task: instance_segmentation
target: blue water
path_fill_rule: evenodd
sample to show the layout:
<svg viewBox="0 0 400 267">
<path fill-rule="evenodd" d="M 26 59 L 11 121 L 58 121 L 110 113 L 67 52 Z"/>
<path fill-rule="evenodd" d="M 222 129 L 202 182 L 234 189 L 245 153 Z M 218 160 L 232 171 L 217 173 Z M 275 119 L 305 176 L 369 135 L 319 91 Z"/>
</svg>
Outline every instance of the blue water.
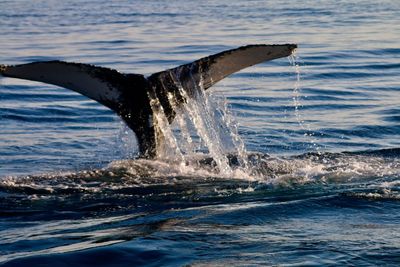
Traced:
<svg viewBox="0 0 400 267">
<path fill-rule="evenodd" d="M 195 170 L 183 171 L 179 163 L 135 159 L 137 152 L 134 136 L 114 113 L 97 103 L 71 91 L 42 83 L 6 78 L 0 78 L 0 264 L 4 266 L 255 266 L 259 265 L 298 266 L 344 265 L 357 266 L 398 266 L 400 262 L 400 9 L 399 1 L 272 1 L 60 1 L 54 0 L 22 1 L 0 1 L 0 64 L 14 64 L 53 59 L 94 64 L 133 73 L 150 74 L 228 49 L 255 43 L 298 43 L 294 67 L 286 57 L 252 67 L 233 75 L 214 86 L 210 91 L 214 99 L 226 99 L 231 116 L 235 118 L 249 157 L 257 171 L 248 177 L 230 176 L 215 172 L 207 162 Z"/>
</svg>

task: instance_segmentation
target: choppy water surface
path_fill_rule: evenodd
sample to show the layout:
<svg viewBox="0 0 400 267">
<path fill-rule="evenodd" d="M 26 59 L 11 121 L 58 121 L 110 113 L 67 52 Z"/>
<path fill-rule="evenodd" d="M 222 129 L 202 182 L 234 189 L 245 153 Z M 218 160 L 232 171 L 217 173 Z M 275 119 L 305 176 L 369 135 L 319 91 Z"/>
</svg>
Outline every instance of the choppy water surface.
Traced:
<svg viewBox="0 0 400 267">
<path fill-rule="evenodd" d="M 107 266 L 168 265 L 172 266 L 337 265 L 380 265 L 397 266 L 400 262 L 400 55 L 398 36 L 400 32 L 400 4 L 396 1 L 322 1 L 312 4 L 301 1 L 214 1 L 67 1 L 0 1 L 0 63 L 11 64 L 54 59 L 96 64 L 127 72 L 149 74 L 179 65 L 224 50 L 251 43 L 298 43 L 299 48 L 294 59 L 280 59 L 246 69 L 229 77 L 213 87 L 208 94 L 200 96 L 165 133 L 170 136 L 169 149 L 161 160 L 135 159 L 137 153 L 134 135 L 115 114 L 93 101 L 65 89 L 34 82 L 5 78 L 0 79 L 0 264 L 7 266 L 76 266 L 99 265 Z M 194 119 L 204 118 L 204 124 L 189 123 Z"/>
</svg>

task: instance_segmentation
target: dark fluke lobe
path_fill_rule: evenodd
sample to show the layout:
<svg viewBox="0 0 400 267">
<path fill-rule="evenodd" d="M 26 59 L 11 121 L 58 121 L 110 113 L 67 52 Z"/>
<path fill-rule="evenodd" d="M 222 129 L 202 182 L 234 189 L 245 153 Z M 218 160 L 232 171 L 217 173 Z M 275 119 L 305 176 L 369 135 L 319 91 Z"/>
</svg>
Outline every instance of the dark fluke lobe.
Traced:
<svg viewBox="0 0 400 267">
<path fill-rule="evenodd" d="M 140 156 L 147 158 L 156 157 L 157 147 L 162 141 L 161 131 L 157 130 L 158 125 L 153 121 L 153 112 L 150 102 L 155 99 L 159 102 L 170 124 L 175 116 L 175 109 L 186 102 L 188 97 L 192 96 L 196 90 L 202 89 L 206 90 L 219 81 L 231 74 L 248 67 L 267 61 L 283 57 L 290 56 L 297 45 L 293 44 L 275 45 L 265 45 L 249 45 L 221 52 L 177 67 L 153 74 L 147 78 L 139 74 L 124 74 L 112 69 L 86 64 L 55 61 L 36 62 L 18 65 L 0 65 L 0 74 L 4 76 L 42 82 L 60 86 L 80 93 L 108 107 L 116 112 L 136 134 L 138 140 Z M 185 90 L 185 96 L 183 96 L 180 90 Z"/>
</svg>

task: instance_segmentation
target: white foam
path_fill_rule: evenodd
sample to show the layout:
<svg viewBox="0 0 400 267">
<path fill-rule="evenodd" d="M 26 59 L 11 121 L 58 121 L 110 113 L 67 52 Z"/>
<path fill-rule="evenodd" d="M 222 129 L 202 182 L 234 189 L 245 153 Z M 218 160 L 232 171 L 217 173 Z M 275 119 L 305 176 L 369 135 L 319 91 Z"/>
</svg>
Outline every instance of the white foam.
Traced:
<svg viewBox="0 0 400 267">
<path fill-rule="evenodd" d="M 213 172 L 223 176 L 237 176 L 250 178 L 248 169 L 247 154 L 243 142 L 237 132 L 237 126 L 227 108 L 226 102 L 220 101 L 205 92 L 201 78 L 199 84 L 194 84 L 195 90 L 191 90 L 192 94 L 188 94 L 186 89 L 178 82 L 178 77 L 171 77 L 175 82 L 183 98 L 188 101 L 184 105 L 178 106 L 172 94 L 168 98 L 171 105 L 177 113 L 174 124 L 170 125 L 159 100 L 153 97 L 151 101 L 151 105 L 154 115 L 153 121 L 157 124 L 160 136 L 163 136 L 157 140 L 162 140 L 162 144 L 157 144 L 157 158 L 162 161 L 175 163 L 180 162 L 178 165 L 183 174 L 190 173 L 195 169 L 200 171 L 191 165 L 192 158 L 196 158 L 200 154 L 204 157 L 208 157 L 212 158 L 215 164 Z M 228 154 L 235 154 L 238 162 L 237 166 L 233 167 L 229 164 Z"/>
</svg>

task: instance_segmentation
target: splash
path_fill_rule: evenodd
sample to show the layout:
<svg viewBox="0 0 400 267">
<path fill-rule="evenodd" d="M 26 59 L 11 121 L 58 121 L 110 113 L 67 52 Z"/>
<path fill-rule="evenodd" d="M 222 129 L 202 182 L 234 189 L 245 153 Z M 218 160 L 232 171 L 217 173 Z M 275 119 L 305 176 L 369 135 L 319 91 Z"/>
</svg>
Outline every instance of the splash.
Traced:
<svg viewBox="0 0 400 267">
<path fill-rule="evenodd" d="M 153 119 L 157 129 L 158 141 L 162 141 L 157 146 L 157 158 L 166 161 L 180 162 L 179 164 L 184 173 L 194 168 L 192 159 L 201 157 L 211 159 L 214 169 L 218 175 L 234 177 L 250 178 L 247 154 L 243 141 L 238 133 L 238 127 L 233 118 L 233 115 L 229 112 L 226 100 L 216 97 L 205 91 L 202 78 L 200 78 L 200 82 L 193 87 L 196 88 L 189 93 L 179 81 L 179 73 L 177 74 L 171 74 L 171 78 L 177 87 L 180 94 L 186 101 L 185 105 L 179 105 L 171 92 L 167 97 L 176 114 L 173 124 L 170 124 L 166 115 L 160 102 L 156 97 L 152 97 L 150 102 L 153 112 Z"/>
</svg>

